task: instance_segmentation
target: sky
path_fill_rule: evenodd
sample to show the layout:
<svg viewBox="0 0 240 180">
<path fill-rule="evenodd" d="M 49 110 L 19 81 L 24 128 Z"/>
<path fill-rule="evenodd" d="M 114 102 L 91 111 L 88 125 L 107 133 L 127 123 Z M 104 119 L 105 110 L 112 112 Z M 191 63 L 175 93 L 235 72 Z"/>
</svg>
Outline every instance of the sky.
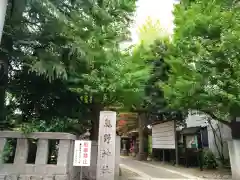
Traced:
<svg viewBox="0 0 240 180">
<path fill-rule="evenodd" d="M 173 30 L 173 20 L 174 18 L 172 12 L 174 3 L 178 2 L 178 0 L 138 0 L 137 4 L 137 8 L 136 13 L 135 22 L 132 27 L 131 29 L 132 39 L 133 43 L 136 43 L 138 40 L 137 30 L 139 26 L 143 25 L 145 23 L 146 19 L 148 16 L 151 17 L 152 20 L 159 20 L 162 26 L 165 30 L 171 34 Z"/>
</svg>

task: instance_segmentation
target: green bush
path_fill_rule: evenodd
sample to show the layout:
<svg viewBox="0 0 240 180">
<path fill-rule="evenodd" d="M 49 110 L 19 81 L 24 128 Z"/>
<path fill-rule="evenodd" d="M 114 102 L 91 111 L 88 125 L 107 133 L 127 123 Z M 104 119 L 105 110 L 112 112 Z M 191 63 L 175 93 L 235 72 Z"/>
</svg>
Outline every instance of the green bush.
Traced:
<svg viewBox="0 0 240 180">
<path fill-rule="evenodd" d="M 203 155 L 203 159 L 204 157 L 203 162 L 204 168 L 211 169 L 216 169 L 217 167 L 217 163 L 216 158 L 212 151 L 208 150 L 204 150 Z"/>
<path fill-rule="evenodd" d="M 12 144 L 14 144 L 14 140 L 12 139 L 8 139 L 1 154 L 0 155 L 0 159 L 1 157 L 0 161 L 2 161 L 4 163 L 9 163 L 13 162 L 15 153 L 14 145 Z"/>
</svg>

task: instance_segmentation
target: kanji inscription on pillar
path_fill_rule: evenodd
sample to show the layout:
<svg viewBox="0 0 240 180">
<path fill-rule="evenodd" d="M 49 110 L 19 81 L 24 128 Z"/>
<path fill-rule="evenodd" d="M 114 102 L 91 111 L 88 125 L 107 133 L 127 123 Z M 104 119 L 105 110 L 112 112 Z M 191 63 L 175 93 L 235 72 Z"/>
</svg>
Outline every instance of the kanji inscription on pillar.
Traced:
<svg viewBox="0 0 240 180">
<path fill-rule="evenodd" d="M 97 172 L 97 176 L 96 179 L 99 180 L 114 180 L 115 170 L 115 147 L 116 141 L 115 143 L 116 135 L 116 112 L 110 111 L 101 111 L 100 113 L 99 126 L 98 148 Z"/>
</svg>

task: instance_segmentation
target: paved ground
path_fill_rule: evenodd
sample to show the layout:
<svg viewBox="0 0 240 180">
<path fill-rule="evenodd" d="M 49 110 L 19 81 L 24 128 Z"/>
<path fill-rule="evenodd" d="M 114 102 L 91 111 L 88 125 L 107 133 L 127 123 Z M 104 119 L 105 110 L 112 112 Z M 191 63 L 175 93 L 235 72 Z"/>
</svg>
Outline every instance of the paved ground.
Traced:
<svg viewBox="0 0 240 180">
<path fill-rule="evenodd" d="M 119 180 L 129 180 L 129 179 L 138 177 L 140 176 L 136 173 L 134 173 L 134 172 L 122 167 L 121 168 L 121 177 L 120 175 Z"/>
<path fill-rule="evenodd" d="M 159 167 L 149 164 L 130 159 L 131 158 L 121 158 L 121 164 L 122 168 L 127 169 L 136 173 L 141 177 L 147 179 L 176 179 L 183 179 L 181 180 L 188 179 L 197 179 L 196 177 L 190 176 L 176 172 L 172 170 L 169 170 L 165 168 Z"/>
<path fill-rule="evenodd" d="M 170 165 L 166 163 L 164 164 L 157 161 L 149 161 L 146 163 L 156 166 L 160 166 L 167 169 L 176 171 L 190 175 L 196 176 L 196 177 L 204 179 L 223 180 L 223 179 L 227 180 L 231 180 L 231 170 L 229 169 L 223 169 L 209 170 L 205 169 L 202 171 L 198 168 L 191 167 L 187 168 L 183 166 L 178 166 L 178 167 Z"/>
<path fill-rule="evenodd" d="M 132 158 L 123 158 L 122 156 L 120 166 L 124 173 L 122 174 L 126 174 L 122 180 L 175 180 L 185 180 L 189 179 L 194 180 L 219 180 L 226 179 L 230 180 L 232 176 L 230 176 L 224 172 L 223 174 L 219 175 L 214 174 L 214 171 L 201 171 L 194 169 L 179 167 L 170 166 L 165 164 L 161 164 L 158 162 L 146 162 L 133 160 Z M 127 174 L 125 173 L 128 172 Z M 133 173 L 128 173 L 131 172 Z"/>
</svg>

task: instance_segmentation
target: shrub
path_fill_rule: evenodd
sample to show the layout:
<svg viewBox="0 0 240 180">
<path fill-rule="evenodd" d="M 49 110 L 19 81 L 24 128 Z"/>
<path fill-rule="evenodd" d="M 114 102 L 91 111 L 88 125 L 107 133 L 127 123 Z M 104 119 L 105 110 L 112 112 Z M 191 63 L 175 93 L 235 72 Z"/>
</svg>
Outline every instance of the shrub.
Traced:
<svg viewBox="0 0 240 180">
<path fill-rule="evenodd" d="M 216 169 L 217 167 L 217 163 L 216 158 L 212 151 L 208 150 L 205 150 L 203 154 L 203 159 L 204 157 L 203 162 L 204 168 L 211 169 Z"/>
</svg>

